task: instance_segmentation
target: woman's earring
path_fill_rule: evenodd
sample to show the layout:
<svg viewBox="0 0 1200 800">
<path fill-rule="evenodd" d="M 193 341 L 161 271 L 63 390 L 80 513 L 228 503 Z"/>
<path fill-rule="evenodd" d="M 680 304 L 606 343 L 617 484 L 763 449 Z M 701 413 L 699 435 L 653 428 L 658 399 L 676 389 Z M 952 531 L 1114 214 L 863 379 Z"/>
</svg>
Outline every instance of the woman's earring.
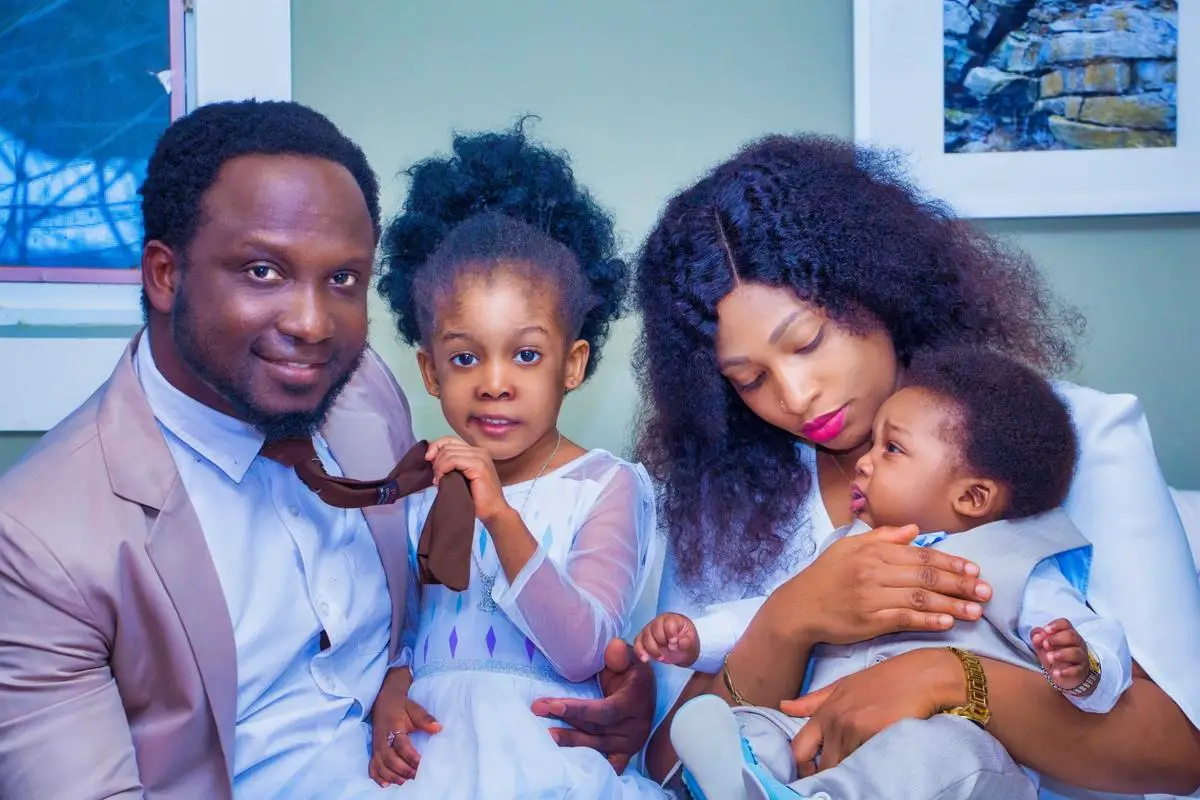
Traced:
<svg viewBox="0 0 1200 800">
<path fill-rule="evenodd" d="M 568 389 L 575 389 L 577 382 L 574 377 L 569 377 L 566 382 Z"/>
</svg>

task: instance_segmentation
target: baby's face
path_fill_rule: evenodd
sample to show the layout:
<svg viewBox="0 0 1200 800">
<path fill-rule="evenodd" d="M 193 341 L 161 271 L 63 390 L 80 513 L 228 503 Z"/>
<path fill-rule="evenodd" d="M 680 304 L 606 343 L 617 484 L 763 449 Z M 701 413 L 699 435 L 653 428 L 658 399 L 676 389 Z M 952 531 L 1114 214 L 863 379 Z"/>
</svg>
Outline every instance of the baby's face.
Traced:
<svg viewBox="0 0 1200 800">
<path fill-rule="evenodd" d="M 895 393 L 882 405 L 874 421 L 872 449 L 857 462 L 855 479 L 852 485 L 852 509 L 857 517 L 872 526 L 917 524 L 922 532 L 952 529 L 957 523 L 952 504 L 962 458 L 958 444 L 958 421 L 947 403 L 924 389 L 906 388 Z"/>
</svg>

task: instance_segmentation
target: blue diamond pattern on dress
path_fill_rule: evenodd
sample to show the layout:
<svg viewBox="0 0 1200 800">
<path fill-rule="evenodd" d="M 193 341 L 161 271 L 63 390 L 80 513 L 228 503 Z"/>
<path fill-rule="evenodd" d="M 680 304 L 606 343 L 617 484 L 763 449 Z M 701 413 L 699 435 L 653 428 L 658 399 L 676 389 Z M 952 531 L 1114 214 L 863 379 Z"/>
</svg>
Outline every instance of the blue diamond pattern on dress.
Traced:
<svg viewBox="0 0 1200 800">
<path fill-rule="evenodd" d="M 486 529 L 481 526 L 479 534 L 479 550 L 480 558 L 482 559 L 486 552 L 488 536 Z"/>
<path fill-rule="evenodd" d="M 452 658 L 455 657 L 458 641 L 456 626 L 451 628 L 452 630 L 449 639 L 449 645 Z"/>
<path fill-rule="evenodd" d="M 427 662 L 428 661 L 429 647 L 429 638 L 428 634 L 425 638 L 423 649 L 423 660 Z"/>
<path fill-rule="evenodd" d="M 485 640 L 488 650 L 490 656 L 494 655 L 495 646 L 497 641 L 493 627 L 489 626 Z"/>
<path fill-rule="evenodd" d="M 463 593 L 458 593 L 456 600 L 455 611 L 456 615 L 460 613 L 462 609 L 463 597 Z"/>
<path fill-rule="evenodd" d="M 525 646 L 529 661 L 532 663 L 536 649 L 536 648 L 532 640 L 525 636 Z"/>
</svg>

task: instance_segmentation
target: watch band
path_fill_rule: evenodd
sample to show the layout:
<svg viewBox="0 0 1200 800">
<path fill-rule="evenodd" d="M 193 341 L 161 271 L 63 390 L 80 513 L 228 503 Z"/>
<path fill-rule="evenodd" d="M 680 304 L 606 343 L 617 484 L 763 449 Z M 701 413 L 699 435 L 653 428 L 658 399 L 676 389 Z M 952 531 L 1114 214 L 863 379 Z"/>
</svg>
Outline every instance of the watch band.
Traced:
<svg viewBox="0 0 1200 800">
<path fill-rule="evenodd" d="M 967 701 L 965 705 L 947 709 L 943 713 L 963 717 L 975 723 L 981 728 L 985 728 L 990 720 L 990 710 L 988 706 L 987 681 L 981 662 L 975 654 L 955 647 L 948 648 L 957 657 L 963 667 L 966 683 Z"/>
</svg>

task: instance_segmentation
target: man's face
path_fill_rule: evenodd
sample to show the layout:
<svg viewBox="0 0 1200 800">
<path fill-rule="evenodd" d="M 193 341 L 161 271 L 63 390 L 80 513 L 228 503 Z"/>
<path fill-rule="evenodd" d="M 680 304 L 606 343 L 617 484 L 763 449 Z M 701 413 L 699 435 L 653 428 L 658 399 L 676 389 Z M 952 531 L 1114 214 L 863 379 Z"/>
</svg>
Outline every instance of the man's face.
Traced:
<svg viewBox="0 0 1200 800">
<path fill-rule="evenodd" d="M 351 377 L 364 351 L 367 333 L 367 293 L 376 239 L 364 197 L 350 172 L 334 161 L 289 155 L 247 155 L 228 161 L 202 199 L 198 229 L 184 257 L 160 244 L 148 243 L 143 261 L 166 258 L 173 263 L 164 269 L 173 276 L 167 290 L 148 277 L 147 290 L 155 310 L 169 315 L 169 330 L 151 331 L 156 360 L 169 381 L 197 399 L 256 426 L 270 437 L 308 434 L 319 425 L 338 392 Z"/>
</svg>

